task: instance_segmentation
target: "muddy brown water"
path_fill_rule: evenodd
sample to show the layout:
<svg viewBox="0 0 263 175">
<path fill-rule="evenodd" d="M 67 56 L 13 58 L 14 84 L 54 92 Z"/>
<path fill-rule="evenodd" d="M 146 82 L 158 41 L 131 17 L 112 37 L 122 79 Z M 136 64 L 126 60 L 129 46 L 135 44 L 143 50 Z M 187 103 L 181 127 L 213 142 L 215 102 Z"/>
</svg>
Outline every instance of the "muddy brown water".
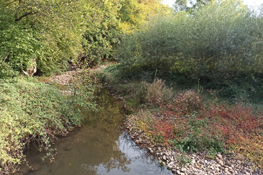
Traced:
<svg viewBox="0 0 263 175">
<path fill-rule="evenodd" d="M 22 166 L 20 172 L 14 174 L 19 175 L 100 175 L 172 175 L 172 172 L 166 169 L 166 167 L 161 167 L 157 160 L 145 150 L 136 145 L 127 132 L 122 129 L 124 120 L 122 105 L 113 98 L 112 98 L 107 90 L 103 89 L 98 94 L 98 103 L 102 108 L 99 112 L 95 113 L 84 114 L 85 119 L 81 128 L 76 129 L 68 134 L 66 137 L 62 137 L 56 142 L 57 154 L 54 161 L 51 163 L 47 160 L 42 162 L 41 158 L 44 154 L 37 151 L 37 149 L 32 148 L 28 151 L 25 152 L 27 159 L 34 170 L 29 170 L 26 166 Z"/>
</svg>

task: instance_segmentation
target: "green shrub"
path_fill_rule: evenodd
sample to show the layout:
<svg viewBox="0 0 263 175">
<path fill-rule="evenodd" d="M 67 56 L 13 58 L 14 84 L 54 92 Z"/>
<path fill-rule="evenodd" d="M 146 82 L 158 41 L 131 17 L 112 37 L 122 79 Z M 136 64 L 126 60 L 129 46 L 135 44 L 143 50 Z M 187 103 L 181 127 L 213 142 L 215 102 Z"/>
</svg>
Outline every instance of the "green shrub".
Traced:
<svg viewBox="0 0 263 175">
<path fill-rule="evenodd" d="M 51 144 L 55 138 L 56 135 L 66 135 L 69 130 L 76 125 L 80 125 L 82 119 L 81 114 L 81 110 L 94 110 L 96 105 L 92 102 L 95 85 L 86 74 L 78 76 L 74 79 L 83 80 L 74 82 L 71 90 L 72 96 L 66 96 L 59 90 L 50 85 L 39 82 L 33 79 L 22 79 L 0 80 L 0 174 L 3 174 L 16 171 L 17 165 L 23 163 L 26 159 L 23 154 L 24 148 L 31 142 L 37 145 L 40 151 L 44 149 L 47 153 L 47 157 L 52 158 L 55 150 L 51 148 Z"/>
<path fill-rule="evenodd" d="M 82 43 L 81 43 L 84 50 L 84 54 L 77 61 L 83 64 L 89 64 L 92 66 L 100 63 L 102 59 L 108 59 L 112 60 L 114 51 L 115 53 L 116 48 L 120 43 L 120 38 L 121 30 L 119 27 L 119 22 L 117 18 L 118 14 L 117 13 L 119 7 L 119 3 L 117 3 L 113 0 L 106 3 L 104 2 L 100 2 L 101 4 L 95 6 L 100 6 L 93 13 L 94 19 L 90 20 L 87 25 L 87 29 L 83 35 Z"/>
<path fill-rule="evenodd" d="M 226 79 L 230 79 L 242 73 L 251 74 L 262 72 L 262 66 L 263 52 L 262 48 L 263 34 L 263 23 L 261 17 L 256 15 L 246 7 L 237 2 L 233 1 L 224 1 L 212 2 L 197 10 L 189 14 L 185 12 L 179 12 L 175 15 L 167 16 L 158 16 L 152 19 L 144 26 L 139 30 L 123 38 L 123 42 L 118 50 L 117 56 L 123 68 L 124 73 L 138 72 L 144 70 L 160 70 L 168 72 L 173 72 L 180 73 L 193 78 L 206 77 L 211 80 Z"/>
</svg>

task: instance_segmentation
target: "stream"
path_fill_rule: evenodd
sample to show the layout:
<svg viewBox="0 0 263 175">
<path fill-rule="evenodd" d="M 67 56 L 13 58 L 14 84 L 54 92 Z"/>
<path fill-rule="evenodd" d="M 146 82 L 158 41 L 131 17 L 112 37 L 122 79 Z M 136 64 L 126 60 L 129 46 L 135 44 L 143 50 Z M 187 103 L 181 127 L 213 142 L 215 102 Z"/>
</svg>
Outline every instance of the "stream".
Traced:
<svg viewBox="0 0 263 175">
<path fill-rule="evenodd" d="M 22 166 L 20 172 L 14 174 L 19 175 L 98 175 L 172 175 L 172 172 L 166 169 L 166 167 L 161 167 L 157 159 L 150 155 L 146 149 L 142 149 L 134 143 L 127 132 L 123 130 L 124 116 L 124 112 L 122 108 L 122 104 L 114 99 L 107 90 L 101 89 L 98 95 L 98 103 L 102 108 L 99 112 L 83 113 L 85 119 L 81 128 L 78 128 L 71 132 L 65 137 L 60 137 L 55 146 L 57 149 L 57 154 L 53 162 L 42 161 L 41 157 L 45 154 L 40 152 L 35 148 L 30 148 L 30 151 L 24 151 L 30 166 L 31 164 L 34 170 L 29 170 L 26 166 Z"/>
</svg>

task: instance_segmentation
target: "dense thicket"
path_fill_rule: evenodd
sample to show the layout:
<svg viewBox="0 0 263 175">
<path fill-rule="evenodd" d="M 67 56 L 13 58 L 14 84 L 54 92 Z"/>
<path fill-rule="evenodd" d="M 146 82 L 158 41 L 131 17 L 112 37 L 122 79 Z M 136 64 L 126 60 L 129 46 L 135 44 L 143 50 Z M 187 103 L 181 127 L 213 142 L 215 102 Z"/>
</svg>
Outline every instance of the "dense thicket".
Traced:
<svg viewBox="0 0 263 175">
<path fill-rule="evenodd" d="M 115 0 L 106 1 L 88 0 L 59 0 L 55 1 L 43 0 L 33 0 L 23 1 L 17 0 L 13 1 L 9 0 L 0 0 L 0 55 L 0 78 L 16 76 L 20 72 L 22 66 L 25 70 L 27 65 L 33 58 L 37 58 L 37 62 L 38 72 L 49 74 L 67 69 L 68 61 L 73 62 L 79 61 L 84 59 L 88 63 L 92 61 L 98 62 L 103 58 L 112 58 L 112 54 L 116 48 L 120 41 L 120 36 L 124 31 L 122 23 L 125 23 L 126 29 L 133 26 L 136 19 L 136 24 L 143 23 L 151 12 L 150 5 L 161 6 L 157 0 L 149 4 L 135 0 L 130 3 L 126 0 L 121 3 Z M 131 17 L 134 12 L 130 12 L 136 10 L 137 17 Z M 149 6 L 145 13 L 141 8 Z M 136 2 L 138 6 L 132 6 Z"/>
<path fill-rule="evenodd" d="M 222 79 L 231 79 L 242 74 L 253 74 L 262 72 L 263 46 L 263 24 L 262 17 L 258 13 L 254 13 L 249 9 L 234 1 L 221 1 L 217 2 L 212 2 L 190 14 L 185 12 L 180 12 L 175 15 L 169 16 L 159 16 L 151 20 L 145 28 L 145 26 L 139 30 L 123 38 L 123 42 L 118 52 L 118 58 L 122 65 L 125 72 L 134 72 L 142 70 L 160 70 L 184 74 L 185 76 L 195 78 L 206 77 L 211 80 Z"/>
<path fill-rule="evenodd" d="M 1 77 L 6 76 L 8 72 L 21 71 L 21 65 L 25 67 L 32 58 L 37 58 L 38 67 L 39 71 L 47 73 L 59 70 L 65 68 L 65 62 L 72 57 L 76 57 L 81 48 L 80 42 L 82 30 L 85 29 L 83 14 L 88 13 L 88 8 L 84 5 L 82 1 L 71 1 L 63 0 L 53 1 L 41 0 L 17 1 L 1 0 L 0 3 L 0 22 L 0 41 Z"/>
</svg>

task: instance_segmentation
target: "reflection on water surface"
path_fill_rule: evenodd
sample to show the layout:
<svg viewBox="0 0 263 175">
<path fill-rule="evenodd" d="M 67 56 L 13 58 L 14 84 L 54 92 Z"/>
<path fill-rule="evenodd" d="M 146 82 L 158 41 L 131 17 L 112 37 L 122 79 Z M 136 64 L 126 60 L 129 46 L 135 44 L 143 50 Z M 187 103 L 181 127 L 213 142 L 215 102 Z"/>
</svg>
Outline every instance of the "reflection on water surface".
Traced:
<svg viewBox="0 0 263 175">
<path fill-rule="evenodd" d="M 72 132 L 66 137 L 60 138 L 56 145 L 58 153 L 53 163 L 43 162 L 40 157 L 44 154 L 32 149 L 26 153 L 28 159 L 30 164 L 38 168 L 34 171 L 30 171 L 23 174 L 32 175 L 161 175 L 171 175 L 172 173 L 165 168 L 159 167 L 158 161 L 148 154 L 146 150 L 138 148 L 130 138 L 128 133 L 120 129 L 123 124 L 123 118 L 121 106 L 116 100 L 112 98 L 106 90 L 101 90 L 98 95 L 99 98 L 98 102 L 102 108 L 99 112 L 95 113 L 84 114 L 86 117 L 82 127 Z"/>
</svg>

